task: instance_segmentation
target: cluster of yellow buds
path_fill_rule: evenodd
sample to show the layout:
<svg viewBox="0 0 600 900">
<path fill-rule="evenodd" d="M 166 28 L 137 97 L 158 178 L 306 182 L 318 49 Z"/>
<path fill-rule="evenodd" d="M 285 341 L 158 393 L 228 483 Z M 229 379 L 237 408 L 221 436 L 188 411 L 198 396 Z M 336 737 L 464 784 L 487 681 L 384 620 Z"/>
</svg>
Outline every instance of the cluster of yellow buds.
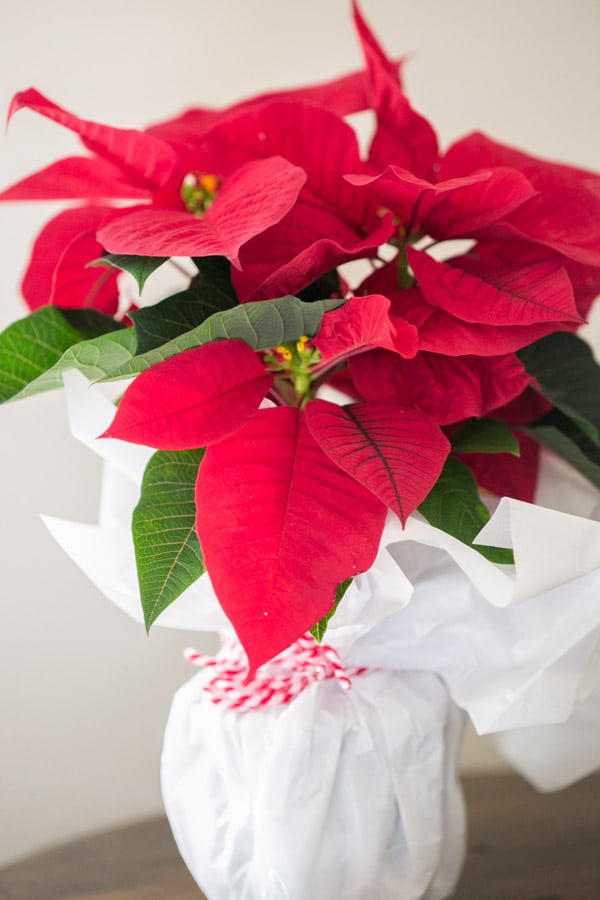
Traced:
<svg viewBox="0 0 600 900">
<path fill-rule="evenodd" d="M 202 215 L 209 209 L 215 198 L 221 182 L 219 178 L 212 174 L 207 174 L 189 173 L 184 178 L 182 184 L 180 194 L 187 210 L 194 215 Z"/>
<path fill-rule="evenodd" d="M 297 398 L 304 400 L 309 398 L 313 376 L 310 370 L 321 361 L 321 355 L 317 347 L 309 337 L 304 335 L 294 342 L 290 342 L 273 348 L 265 353 L 264 358 L 265 364 L 276 373 L 284 374 L 292 382 Z"/>
</svg>

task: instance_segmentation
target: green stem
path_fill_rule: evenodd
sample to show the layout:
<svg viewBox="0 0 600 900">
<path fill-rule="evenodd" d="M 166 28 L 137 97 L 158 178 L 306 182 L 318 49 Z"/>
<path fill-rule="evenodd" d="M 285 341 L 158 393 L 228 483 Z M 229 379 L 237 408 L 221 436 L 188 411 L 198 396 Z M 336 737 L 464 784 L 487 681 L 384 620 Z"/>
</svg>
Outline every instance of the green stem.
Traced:
<svg viewBox="0 0 600 900">
<path fill-rule="evenodd" d="M 398 244 L 398 255 L 396 260 L 397 280 L 397 286 L 399 290 L 401 290 L 413 287 L 416 282 L 414 278 L 410 273 L 408 265 L 408 260 L 406 250 L 406 244 L 403 242 Z"/>
</svg>

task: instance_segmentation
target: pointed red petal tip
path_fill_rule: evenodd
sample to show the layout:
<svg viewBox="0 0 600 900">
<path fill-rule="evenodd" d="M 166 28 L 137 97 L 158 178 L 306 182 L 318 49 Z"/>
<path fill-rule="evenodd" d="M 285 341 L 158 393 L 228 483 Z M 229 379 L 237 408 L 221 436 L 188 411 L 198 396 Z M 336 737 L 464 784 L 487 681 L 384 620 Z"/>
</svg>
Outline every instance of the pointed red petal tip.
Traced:
<svg viewBox="0 0 600 900">
<path fill-rule="evenodd" d="M 352 15 L 355 26 L 360 34 L 366 32 L 367 35 L 372 38 L 372 36 L 368 27 L 364 16 L 357 0 L 352 0 L 351 7 L 352 5 Z"/>
<path fill-rule="evenodd" d="M 81 118 L 61 107 L 34 88 L 30 88 L 16 94 L 10 105 L 8 120 L 18 110 L 25 107 L 61 125 L 78 135 L 86 149 L 108 161 L 116 164 L 126 171 L 133 183 L 156 189 L 163 185 L 173 170 L 176 160 L 175 151 L 170 145 L 147 133 L 134 129 L 117 128 Z"/>
<path fill-rule="evenodd" d="M 391 59 L 385 52 L 363 14 L 361 9 L 357 0 L 352 0 L 352 11 L 354 24 L 360 40 L 364 57 L 368 66 L 370 55 L 392 76 L 400 81 L 399 76 L 402 65 L 406 58 L 404 57 L 397 61 Z"/>
<path fill-rule="evenodd" d="M 13 97 L 10 103 L 5 122 L 5 128 L 7 129 L 14 114 L 23 107 L 28 105 L 30 98 L 36 101 L 40 99 L 45 100 L 39 92 L 34 88 L 30 88 L 23 91 L 17 92 Z"/>
</svg>

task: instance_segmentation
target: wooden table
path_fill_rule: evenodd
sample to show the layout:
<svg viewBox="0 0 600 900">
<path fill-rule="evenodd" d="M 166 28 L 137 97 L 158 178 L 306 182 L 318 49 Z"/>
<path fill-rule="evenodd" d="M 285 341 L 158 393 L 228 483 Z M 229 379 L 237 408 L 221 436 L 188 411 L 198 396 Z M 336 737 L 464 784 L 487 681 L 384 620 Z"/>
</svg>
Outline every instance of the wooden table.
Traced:
<svg viewBox="0 0 600 900">
<path fill-rule="evenodd" d="M 470 819 L 470 838 L 467 862 L 454 900 L 600 900 L 600 777 L 596 776 L 558 794 L 540 795 L 514 776 L 466 778 L 465 787 Z M 182 900 L 203 900 L 179 858 L 166 822 L 160 818 L 121 828 L 43 852 L 0 871 L 0 900 Z"/>
</svg>

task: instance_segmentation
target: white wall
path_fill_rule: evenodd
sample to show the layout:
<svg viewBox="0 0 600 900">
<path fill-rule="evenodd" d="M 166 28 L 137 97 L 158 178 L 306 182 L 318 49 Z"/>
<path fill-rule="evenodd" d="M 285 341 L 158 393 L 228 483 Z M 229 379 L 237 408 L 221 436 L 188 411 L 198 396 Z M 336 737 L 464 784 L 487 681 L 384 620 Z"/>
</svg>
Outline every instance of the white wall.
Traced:
<svg viewBox="0 0 600 900">
<path fill-rule="evenodd" d="M 188 674 L 179 653 L 191 638 L 155 630 L 150 637 L 109 605 L 53 544 L 38 517 L 39 511 L 91 521 L 95 516 L 99 470 L 96 459 L 68 436 L 62 399 L 58 393 L 0 409 L 0 863 L 45 844 L 159 809 L 158 762 L 161 733 L 172 691 Z M 222 104 L 251 92 L 328 77 L 359 65 L 359 52 L 351 30 L 346 0 L 127 0 L 106 0 L 100 5 L 77 0 L 56 0 L 45 7 L 36 0 L 0 0 L 0 110 L 5 110 L 14 91 L 33 85 L 81 115 L 118 125 L 139 125 L 168 116 L 191 104 Z M 599 168 L 600 128 L 599 62 L 600 4 L 595 0 L 430 0 L 421 4 L 404 0 L 363 0 L 364 9 L 391 52 L 416 51 L 405 77 L 416 106 L 433 119 L 445 143 L 474 127 L 540 154 Z M 0 181 L 2 185 L 74 149 L 77 143 L 58 127 L 22 111 L 0 142 Z M 21 313 L 16 288 L 32 236 L 54 207 L 0 206 L 1 327 Z M 494 766 L 495 756 L 480 743 L 470 742 L 465 762 L 471 766 Z"/>
</svg>

